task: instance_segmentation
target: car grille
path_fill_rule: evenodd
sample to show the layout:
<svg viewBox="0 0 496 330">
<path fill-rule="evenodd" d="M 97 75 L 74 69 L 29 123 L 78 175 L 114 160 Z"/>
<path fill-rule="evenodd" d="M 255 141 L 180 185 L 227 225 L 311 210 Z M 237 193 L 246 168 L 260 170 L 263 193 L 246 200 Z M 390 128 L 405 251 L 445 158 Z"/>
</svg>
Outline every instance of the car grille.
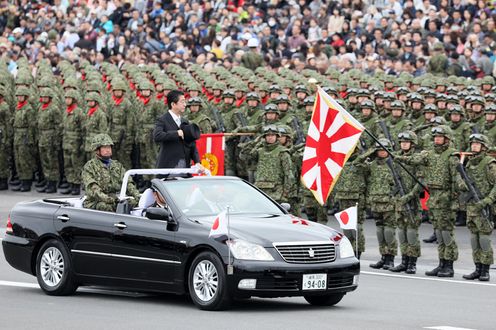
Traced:
<svg viewBox="0 0 496 330">
<path fill-rule="evenodd" d="M 312 243 L 300 244 L 288 243 L 274 243 L 273 245 L 284 260 L 289 263 L 302 263 L 306 264 L 313 263 L 320 263 L 331 262 L 336 259 L 336 252 L 334 243 L 322 242 L 314 242 Z"/>
<path fill-rule="evenodd" d="M 328 289 L 335 288 L 345 287 L 353 285 L 353 276 L 349 276 L 347 277 L 328 277 L 328 281 L 327 286 Z"/>
<path fill-rule="evenodd" d="M 279 278 L 261 278 L 263 279 L 258 279 L 257 282 L 256 289 L 263 290 L 298 290 L 299 286 L 298 281 L 297 279 Z"/>
</svg>

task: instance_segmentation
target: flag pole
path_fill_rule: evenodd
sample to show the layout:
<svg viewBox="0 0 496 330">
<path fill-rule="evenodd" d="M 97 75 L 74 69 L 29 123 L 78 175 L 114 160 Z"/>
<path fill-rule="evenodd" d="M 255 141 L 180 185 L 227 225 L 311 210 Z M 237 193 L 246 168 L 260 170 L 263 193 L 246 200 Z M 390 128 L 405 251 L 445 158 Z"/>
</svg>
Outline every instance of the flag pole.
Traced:
<svg viewBox="0 0 496 330">
<path fill-rule="evenodd" d="M 227 275 L 233 275 L 233 266 L 231 263 L 231 254 L 229 244 L 228 247 L 228 260 L 227 271 Z M 230 241 L 230 208 L 231 207 L 227 206 L 227 239 L 229 243 Z"/>
<path fill-rule="evenodd" d="M 356 242 L 356 257 L 358 258 L 359 253 L 358 246 L 358 211 L 359 213 L 358 205 L 358 201 L 356 204 L 356 216 L 357 216 L 356 220 L 357 220 L 356 224 L 356 228 L 355 230 L 356 234 L 355 238 Z"/>
<path fill-rule="evenodd" d="M 382 149 L 386 151 L 391 158 L 394 159 L 395 157 L 379 140 L 377 137 L 372 134 L 369 130 L 365 128 L 365 132 L 379 145 L 380 145 Z M 414 175 L 400 162 L 396 163 L 409 175 L 426 191 L 429 191 L 427 187 Z"/>
</svg>

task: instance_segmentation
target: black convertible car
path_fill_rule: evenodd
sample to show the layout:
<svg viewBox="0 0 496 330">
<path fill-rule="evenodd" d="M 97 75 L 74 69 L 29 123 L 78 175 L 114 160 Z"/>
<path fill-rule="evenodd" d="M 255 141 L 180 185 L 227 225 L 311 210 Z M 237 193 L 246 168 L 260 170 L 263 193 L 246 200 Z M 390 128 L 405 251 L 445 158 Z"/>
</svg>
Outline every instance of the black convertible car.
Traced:
<svg viewBox="0 0 496 330">
<path fill-rule="evenodd" d="M 265 297 L 302 296 L 312 305 L 333 305 L 339 302 L 346 293 L 358 287 L 359 261 L 355 258 L 353 248 L 347 238 L 329 227 L 297 218 L 288 213 L 288 205 L 279 205 L 251 184 L 235 177 L 205 177 L 153 179 L 151 189 L 143 195 L 139 208 L 129 210 L 125 197 L 121 202 L 116 213 L 98 211 L 82 208 L 82 198 L 48 199 L 19 203 L 12 209 L 7 226 L 7 234 L 2 243 L 5 257 L 14 268 L 36 276 L 41 289 L 49 295 L 68 295 L 74 293 L 78 286 L 103 286 L 126 290 L 189 294 L 194 303 L 201 309 L 216 310 L 228 307 L 231 300 L 254 296 Z M 220 241 L 209 237 L 210 230 L 217 215 L 229 207 L 229 240 Z"/>
</svg>

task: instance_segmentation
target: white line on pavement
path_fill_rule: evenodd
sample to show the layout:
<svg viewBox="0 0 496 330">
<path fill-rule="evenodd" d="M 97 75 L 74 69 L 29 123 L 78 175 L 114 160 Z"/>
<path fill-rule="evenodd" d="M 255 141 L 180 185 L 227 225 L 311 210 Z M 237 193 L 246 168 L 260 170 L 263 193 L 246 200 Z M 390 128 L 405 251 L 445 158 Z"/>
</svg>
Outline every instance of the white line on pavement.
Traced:
<svg viewBox="0 0 496 330">
<path fill-rule="evenodd" d="M 9 286 L 16 287 L 35 288 L 39 288 L 39 285 L 35 283 L 17 282 L 10 281 L 6 281 L 0 280 L 0 286 Z"/>
<path fill-rule="evenodd" d="M 420 277 L 405 275 L 387 274 L 375 272 L 365 271 L 361 271 L 360 274 L 371 275 L 388 277 L 405 278 L 419 280 L 421 280 L 443 282 L 462 284 L 476 285 L 483 286 L 487 286 L 496 287 L 496 284 L 490 283 L 484 283 L 477 281 L 476 282 L 472 281 L 463 281 L 446 279 L 438 278 Z"/>
<path fill-rule="evenodd" d="M 459 327 L 443 326 L 432 326 L 430 327 L 424 327 L 424 329 L 444 330 L 474 330 L 476 329 L 464 328 Z"/>
</svg>

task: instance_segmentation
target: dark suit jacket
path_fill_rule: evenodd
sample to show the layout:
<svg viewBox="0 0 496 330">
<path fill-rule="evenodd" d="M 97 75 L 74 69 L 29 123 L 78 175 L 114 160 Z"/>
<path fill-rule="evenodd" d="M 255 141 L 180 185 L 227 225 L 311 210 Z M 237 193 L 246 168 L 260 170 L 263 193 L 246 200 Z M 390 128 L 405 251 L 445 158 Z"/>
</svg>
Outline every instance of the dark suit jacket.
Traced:
<svg viewBox="0 0 496 330">
<path fill-rule="evenodd" d="M 175 122 L 169 112 L 157 119 L 153 133 L 154 141 L 161 144 L 156 164 L 158 168 L 179 168 L 190 167 L 191 161 L 198 164 L 200 161 L 198 151 L 196 147 L 196 142 L 187 143 L 181 138 L 179 136 L 177 132 L 180 129 Z M 181 126 L 189 123 L 186 119 L 181 118 Z"/>
</svg>

